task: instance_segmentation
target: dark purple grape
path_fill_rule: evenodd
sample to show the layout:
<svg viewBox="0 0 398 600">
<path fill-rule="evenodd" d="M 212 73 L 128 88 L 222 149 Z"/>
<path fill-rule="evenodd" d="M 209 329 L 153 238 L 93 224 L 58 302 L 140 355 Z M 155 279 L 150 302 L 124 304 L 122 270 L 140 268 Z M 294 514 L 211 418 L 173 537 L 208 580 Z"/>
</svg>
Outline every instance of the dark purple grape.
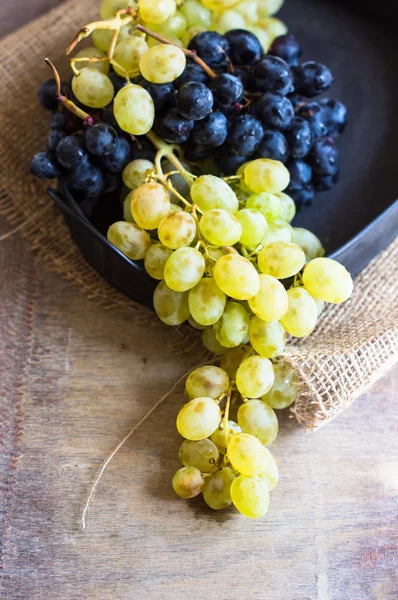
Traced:
<svg viewBox="0 0 398 600">
<path fill-rule="evenodd" d="M 296 68 L 294 73 L 295 83 L 295 88 L 297 92 L 307 97 L 314 97 L 324 92 L 330 88 L 333 82 L 333 77 L 329 68 L 322 64 L 313 61 L 309 61 L 301 64 L 300 66 Z"/>
<path fill-rule="evenodd" d="M 111 153 L 116 147 L 118 137 L 115 129 L 110 125 L 106 123 L 98 123 L 87 129 L 85 136 L 85 144 L 89 153 L 98 156 L 105 156 Z"/>
<path fill-rule="evenodd" d="M 156 149 L 146 136 L 135 136 L 131 143 L 131 148 L 133 156 L 132 160 L 141 159 L 145 159 L 154 162 L 155 157 L 156 153 Z"/>
<path fill-rule="evenodd" d="M 42 107 L 48 110 L 54 111 L 58 109 L 59 103 L 57 97 L 57 87 L 55 79 L 52 78 L 47 80 L 42 83 L 39 89 L 38 96 L 39 102 Z M 61 84 L 61 91 L 64 92 L 67 87 L 67 83 L 63 82 Z"/>
<path fill-rule="evenodd" d="M 104 170 L 109 173 L 116 174 L 121 173 L 126 165 L 133 160 L 133 156 L 129 141 L 124 136 L 118 136 L 117 142 L 115 147 L 110 154 L 100 157 L 99 158 L 100 163 Z"/>
<path fill-rule="evenodd" d="M 239 156 L 232 154 L 227 146 L 221 146 L 217 152 L 214 157 L 216 164 L 222 175 L 231 175 L 235 174 L 238 169 L 241 165 L 247 161 L 247 157 Z"/>
<path fill-rule="evenodd" d="M 188 120 L 196 121 L 205 118 L 210 112 L 213 106 L 214 99 L 212 94 L 208 87 L 204 84 L 199 82 L 188 82 L 179 88 L 176 99 L 176 106 L 178 113 Z"/>
<path fill-rule="evenodd" d="M 205 118 L 195 123 L 193 134 L 193 141 L 198 144 L 215 148 L 223 144 L 228 134 L 228 121 L 224 114 L 218 111 L 213 112 Z"/>
<path fill-rule="evenodd" d="M 288 64 L 283 60 L 276 56 L 272 56 L 266 55 L 256 65 L 254 69 L 254 77 L 256 81 L 257 89 L 266 92 L 274 92 L 282 95 L 286 95 L 294 91 L 293 79 L 293 75 Z"/>
<path fill-rule="evenodd" d="M 339 169 L 339 162 L 338 151 L 334 143 L 334 140 L 330 137 L 325 137 L 316 141 L 312 149 L 308 160 L 314 172 L 321 176 L 333 176 Z"/>
<path fill-rule="evenodd" d="M 303 158 L 308 155 L 313 143 L 313 136 L 311 126 L 307 121 L 300 117 L 295 117 L 290 128 L 285 134 L 287 140 L 289 145 L 290 155 L 294 158 Z"/>
<path fill-rule="evenodd" d="M 164 115 L 155 120 L 155 131 L 161 138 L 170 143 L 180 144 L 188 141 L 194 126 L 194 121 L 186 119 L 179 114 L 175 108 L 173 108 Z"/>
<path fill-rule="evenodd" d="M 241 79 L 233 75 L 225 73 L 221 73 L 211 80 L 210 87 L 217 105 L 223 107 L 232 107 L 235 105 L 240 103 L 243 97 L 244 89 Z"/>
<path fill-rule="evenodd" d="M 315 196 L 315 192 L 314 187 L 310 184 L 308 184 L 303 187 L 294 191 L 289 189 L 288 193 L 293 199 L 295 201 L 297 209 L 299 209 L 302 207 L 308 206 L 312 204 L 314 200 Z"/>
<path fill-rule="evenodd" d="M 291 66 L 298 66 L 302 50 L 301 46 L 293 34 L 286 34 L 278 37 L 274 39 L 268 52 L 271 55 L 278 56 Z"/>
<path fill-rule="evenodd" d="M 256 151 L 256 157 L 261 158 L 267 158 L 285 163 L 289 157 L 289 146 L 286 138 L 283 133 L 273 130 L 265 130 L 264 133 L 263 139 Z"/>
<path fill-rule="evenodd" d="M 326 116 L 324 111 L 319 103 L 313 101 L 301 106 L 299 106 L 296 111 L 296 115 L 308 121 L 311 126 L 312 131 L 314 139 L 315 140 L 327 135 L 327 127 L 325 121 Z"/>
<path fill-rule="evenodd" d="M 263 95 L 254 106 L 255 113 L 265 127 L 280 130 L 286 130 L 291 126 L 294 116 L 294 111 L 292 103 L 284 96 L 277 93 L 268 92 Z"/>
<path fill-rule="evenodd" d="M 183 85 L 188 82 L 195 81 L 207 84 L 209 83 L 209 77 L 201 66 L 195 62 L 188 60 L 185 68 L 182 74 L 178 78 L 174 80 L 173 84 L 176 89 L 178 89 Z"/>
<path fill-rule="evenodd" d="M 335 137 L 344 132 L 346 125 L 347 125 L 348 113 L 346 106 L 338 100 L 330 98 L 325 98 L 318 101 L 323 110 L 325 124 L 327 128 L 327 135 Z"/>
<path fill-rule="evenodd" d="M 229 57 L 233 65 L 244 65 L 246 66 L 255 64 L 259 61 L 263 54 L 263 49 L 261 44 L 257 37 L 252 33 L 243 29 L 233 29 L 235 30 L 230 30 L 225 34 L 225 38 L 228 42 L 230 47 L 229 53 Z"/>
<path fill-rule="evenodd" d="M 30 170 L 32 174 L 42 179 L 53 179 L 58 176 L 59 172 L 58 168 L 53 159 L 47 152 L 40 152 L 35 155 L 31 161 Z"/>
<path fill-rule="evenodd" d="M 79 164 L 87 161 L 87 152 L 84 143 L 83 135 L 69 135 L 60 140 L 56 148 L 56 158 L 58 163 L 64 168 L 68 170 L 75 169 Z"/>
<path fill-rule="evenodd" d="M 205 31 L 198 34 L 191 39 L 187 48 L 190 50 L 196 51 L 197 54 L 208 66 L 217 68 L 218 67 L 227 66 L 227 57 L 230 51 L 230 47 L 226 38 L 220 34 L 214 31 Z"/>
<path fill-rule="evenodd" d="M 313 183 L 315 190 L 320 192 L 325 191 L 331 190 L 338 183 L 339 177 L 339 170 L 332 175 L 325 175 L 323 176 L 316 173 L 313 174 Z"/>
<path fill-rule="evenodd" d="M 62 130 L 65 128 L 67 121 L 65 114 L 65 113 L 57 111 L 51 115 L 50 122 L 50 128 L 53 130 Z"/>
<path fill-rule="evenodd" d="M 104 176 L 101 171 L 97 166 L 92 165 L 89 161 L 80 164 L 74 169 L 68 173 L 65 179 L 66 184 L 72 193 L 76 193 L 88 198 L 98 197 L 103 193 L 105 186 L 105 181 Z"/>
<path fill-rule="evenodd" d="M 206 159 L 212 155 L 214 151 L 214 148 L 209 146 L 193 143 L 190 141 L 183 146 L 185 159 L 189 161 L 194 161 Z"/>
<path fill-rule="evenodd" d="M 120 76 L 116 73 L 115 72 L 111 72 L 108 76 L 112 83 L 114 88 L 114 95 L 116 96 L 119 91 L 128 84 L 128 81 L 124 78 Z"/>
<path fill-rule="evenodd" d="M 263 128 L 259 120 L 250 115 L 242 115 L 238 117 L 229 130 L 226 144 L 232 153 L 236 154 L 238 156 L 243 156 L 248 157 L 254 153 L 258 147 L 263 137 L 264 133 Z"/>
<path fill-rule="evenodd" d="M 47 139 L 47 145 L 48 149 L 51 153 L 55 152 L 59 142 L 62 139 L 67 135 L 64 131 L 58 130 L 53 130 L 49 132 Z"/>
<path fill-rule="evenodd" d="M 291 192 L 299 190 L 307 186 L 311 182 L 312 176 L 312 170 L 310 165 L 300 159 L 289 159 L 286 164 L 287 169 L 289 170 L 290 176 L 290 182 L 287 191 L 288 195 Z"/>
<path fill-rule="evenodd" d="M 157 112 L 165 108 L 170 108 L 174 105 L 175 101 L 175 91 L 174 87 L 172 83 L 156 84 L 154 83 L 146 82 L 142 85 L 148 92 L 151 96 L 154 103 L 156 113 Z"/>
</svg>

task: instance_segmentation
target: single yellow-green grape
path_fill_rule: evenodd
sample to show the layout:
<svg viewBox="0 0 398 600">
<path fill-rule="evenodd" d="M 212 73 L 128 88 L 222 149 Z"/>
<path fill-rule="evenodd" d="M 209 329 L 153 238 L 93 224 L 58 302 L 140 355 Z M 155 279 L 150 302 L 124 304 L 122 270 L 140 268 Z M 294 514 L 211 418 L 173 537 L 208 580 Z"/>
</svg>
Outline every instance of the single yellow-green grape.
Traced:
<svg viewBox="0 0 398 600">
<path fill-rule="evenodd" d="M 112 102 L 114 94 L 114 88 L 112 83 L 108 76 L 96 68 L 90 67 L 86 67 L 80 71 L 79 75 L 75 75 L 72 80 L 72 90 L 78 100 L 86 106 L 93 108 L 103 108 Z"/>
<path fill-rule="evenodd" d="M 197 440 L 199 441 L 184 440 L 179 451 L 179 458 L 181 463 L 186 467 L 191 466 L 197 468 L 201 473 L 206 473 L 212 470 L 219 459 L 219 451 L 215 444 L 209 439 Z"/>
<path fill-rule="evenodd" d="M 207 505 L 214 510 L 221 510 L 228 507 L 232 502 L 230 491 L 231 485 L 235 478 L 235 476 L 231 468 L 227 467 L 224 467 L 210 477 L 206 478 L 205 484 L 203 490 L 203 497 Z"/>
<path fill-rule="evenodd" d="M 205 262 L 202 254 L 194 248 L 188 247 L 176 249 L 166 262 L 164 273 L 164 278 L 167 285 L 172 289 L 178 292 L 182 292 L 187 291 L 194 287 L 200 281 L 203 276 L 205 268 Z"/>
<path fill-rule="evenodd" d="M 269 359 L 259 356 L 251 356 L 243 361 L 239 367 L 236 376 L 236 383 L 238 390 L 244 397 L 251 398 L 259 398 L 270 390 L 274 381 L 274 375 L 272 363 Z"/>
<path fill-rule="evenodd" d="M 221 418 L 221 411 L 218 404 L 214 399 L 207 397 L 201 397 L 192 400 L 183 406 L 178 415 L 176 425 L 181 436 L 189 440 L 197 441 L 208 437 L 218 428 Z"/>
<path fill-rule="evenodd" d="M 145 269 L 148 274 L 153 278 L 161 281 L 164 277 L 164 268 L 166 263 L 168 259 L 172 254 L 172 250 L 160 243 L 154 243 L 148 250 L 145 257 L 144 264 Z"/>
<path fill-rule="evenodd" d="M 210 244 L 217 246 L 232 246 L 238 242 L 242 234 L 242 228 L 238 219 L 231 213 L 223 209 L 211 209 L 204 214 L 200 220 L 199 224 L 200 230 L 202 234 Z"/>
<path fill-rule="evenodd" d="M 166 246 L 172 249 L 177 249 L 185 246 L 189 246 L 195 237 L 196 233 L 196 224 L 194 218 L 190 213 L 182 211 L 180 207 L 176 207 L 177 210 L 170 213 L 162 219 L 158 227 L 158 232 L 159 240 Z"/>
<path fill-rule="evenodd" d="M 270 406 L 261 400 L 253 399 L 242 404 L 238 411 L 238 423 L 244 432 L 256 437 L 263 445 L 270 445 L 276 439 L 278 432 L 278 420 L 274 411 Z"/>
<path fill-rule="evenodd" d="M 197 323 L 204 326 L 210 326 L 217 322 L 223 314 L 226 303 L 226 295 L 220 289 L 213 278 L 209 277 L 204 277 L 199 281 L 195 287 L 190 290 L 189 295 L 189 305 L 191 314 Z"/>
<path fill-rule="evenodd" d="M 233 253 L 222 256 L 216 263 L 214 269 L 214 278 L 219 288 L 227 295 L 238 300 L 246 300 L 252 297 L 258 292 L 260 285 L 259 275 L 251 262 L 238 254 Z"/>
<path fill-rule="evenodd" d="M 144 159 L 136 159 L 128 164 L 124 169 L 122 174 L 123 182 L 129 189 L 134 190 L 144 183 L 146 177 L 148 172 L 154 170 L 154 165 L 151 161 Z"/>
<path fill-rule="evenodd" d="M 218 429 L 212 434 L 210 438 L 217 447 L 221 453 L 225 454 L 231 436 L 237 433 L 242 433 L 241 427 L 234 421 L 228 419 L 226 428 L 224 428 L 224 422 L 220 425 Z"/>
<path fill-rule="evenodd" d="M 259 518 L 265 515 L 269 508 L 269 494 L 266 482 L 259 476 L 252 477 L 242 474 L 233 481 L 231 485 L 231 495 L 232 501 L 237 510 L 245 516 L 251 518 Z"/>
<path fill-rule="evenodd" d="M 275 460 L 271 452 L 266 447 L 267 459 L 267 464 L 265 470 L 259 475 L 261 479 L 263 479 L 266 484 L 268 488 L 268 491 L 272 491 L 277 485 L 279 481 L 279 471 Z"/>
<path fill-rule="evenodd" d="M 274 383 L 271 389 L 261 398 L 274 409 L 283 409 L 291 406 L 298 396 L 299 390 L 299 383 L 298 378 L 293 368 L 289 364 L 279 362 L 273 365 L 275 377 Z"/>
<path fill-rule="evenodd" d="M 246 309 L 239 303 L 230 301 L 226 304 L 225 309 L 220 319 L 213 326 L 217 340 L 226 348 L 232 348 L 241 344 L 247 337 L 249 330 L 249 315 Z"/>
<path fill-rule="evenodd" d="M 258 257 L 258 264 L 262 273 L 270 275 L 278 279 L 284 279 L 292 276 L 298 273 L 303 267 L 305 263 L 305 255 L 303 250 L 296 244 L 283 242 L 274 242 L 265 246 L 261 251 Z"/>
<path fill-rule="evenodd" d="M 282 162 L 264 158 L 260 158 L 249 162 L 244 170 L 244 180 L 249 189 L 256 193 L 267 192 L 273 194 L 281 192 L 289 185 L 290 179 L 290 175 L 288 170 Z"/>
<path fill-rule="evenodd" d="M 107 240 L 132 260 L 138 260 L 144 258 L 148 251 L 151 245 L 150 237 L 148 233 L 142 230 L 138 225 L 124 221 L 120 221 L 112 224 L 109 228 L 107 234 Z"/>
<path fill-rule="evenodd" d="M 294 236 L 294 242 L 302 248 L 305 254 L 307 262 L 316 258 L 321 257 L 326 253 L 319 239 L 310 231 L 304 228 L 296 228 L 292 228 Z"/>
<path fill-rule="evenodd" d="M 203 489 L 204 485 L 204 479 L 200 471 L 194 467 L 183 467 L 176 472 L 172 481 L 172 485 L 175 492 L 181 497 L 185 499 L 189 499 L 198 496 Z"/>
<path fill-rule="evenodd" d="M 263 274 L 259 274 L 260 286 L 257 294 L 248 300 L 249 307 L 254 313 L 264 321 L 269 322 L 277 321 L 287 312 L 288 306 L 288 298 L 286 290 L 280 281 L 271 275 Z"/>
<path fill-rule="evenodd" d="M 252 195 L 247 199 L 246 204 L 246 208 L 253 209 L 260 212 L 266 220 L 268 224 L 273 221 L 277 220 L 280 216 L 281 210 L 281 201 L 279 197 L 274 194 L 264 192 Z"/>
<path fill-rule="evenodd" d="M 239 207 L 238 200 L 235 193 L 227 183 L 221 179 L 213 175 L 202 175 L 193 182 L 191 189 L 191 196 L 194 203 L 200 208 L 203 213 L 216 208 L 225 210 L 232 213 L 236 213 Z"/>
<path fill-rule="evenodd" d="M 158 317 L 167 325 L 174 326 L 182 324 L 190 316 L 188 304 L 188 293 L 179 293 L 174 291 L 169 288 L 164 281 L 161 281 L 155 290 L 153 299 L 155 311 Z"/>
<path fill-rule="evenodd" d="M 186 389 L 187 393 L 190 398 L 195 398 L 203 396 L 207 396 L 215 399 L 219 398 L 227 392 L 229 385 L 229 377 L 225 371 L 218 367 L 209 365 L 207 366 L 200 367 L 191 372 L 186 381 Z"/>
<path fill-rule="evenodd" d="M 268 228 L 267 221 L 261 211 L 249 207 L 239 211 L 236 215 L 236 217 L 240 223 L 242 232 L 239 240 L 242 245 L 250 248 L 254 248 L 261 243 L 265 236 Z"/>
<path fill-rule="evenodd" d="M 145 229 L 152 230 L 158 227 L 162 219 L 169 213 L 170 207 L 170 200 L 166 190 L 161 184 L 152 181 L 143 184 L 131 193 L 131 211 L 134 219 L 138 225 Z"/>
<path fill-rule="evenodd" d="M 139 63 L 141 56 L 149 49 L 147 42 L 141 37 L 137 36 L 133 36 L 119 42 L 117 43 L 113 57 L 114 61 L 113 66 L 116 73 L 122 77 L 130 77 L 128 78 L 136 77 L 139 73 Z"/>
<path fill-rule="evenodd" d="M 139 66 L 141 73 L 146 80 L 157 84 L 173 82 L 184 71 L 186 64 L 186 60 L 184 52 L 176 46 L 163 44 L 154 46 L 146 51 L 140 58 Z"/>
<path fill-rule="evenodd" d="M 228 443 L 227 452 L 228 457 L 234 469 L 240 473 L 252 476 L 257 475 L 264 471 L 266 464 L 266 454 L 264 445 L 255 437 L 253 435 L 246 433 L 237 433 L 231 437 Z"/>
<path fill-rule="evenodd" d="M 255 351 L 262 357 L 273 359 L 281 355 L 285 349 L 286 337 L 286 333 L 279 321 L 275 321 L 267 323 L 255 315 L 250 321 L 249 328 L 249 339 Z"/>
<path fill-rule="evenodd" d="M 314 297 L 324 301 L 336 304 L 346 301 L 351 296 L 353 289 L 353 282 L 351 276 L 344 266 L 332 259 L 326 258 L 316 258 L 309 262 L 304 271 L 303 276 L 303 282 L 305 287 L 309 292 Z"/>
<path fill-rule="evenodd" d="M 318 317 L 318 311 L 317 306 L 313 298 L 305 288 L 294 287 L 287 291 L 289 304 L 288 310 L 285 315 L 281 318 L 280 322 L 284 329 L 293 336 L 299 338 L 308 336 L 314 329 L 316 325 Z"/>
<path fill-rule="evenodd" d="M 184 15 L 187 21 L 187 28 L 199 27 L 204 28 L 201 30 L 206 30 L 210 29 L 212 18 L 212 14 L 209 9 L 204 6 L 199 0 L 187 0 L 178 8 Z"/>
</svg>

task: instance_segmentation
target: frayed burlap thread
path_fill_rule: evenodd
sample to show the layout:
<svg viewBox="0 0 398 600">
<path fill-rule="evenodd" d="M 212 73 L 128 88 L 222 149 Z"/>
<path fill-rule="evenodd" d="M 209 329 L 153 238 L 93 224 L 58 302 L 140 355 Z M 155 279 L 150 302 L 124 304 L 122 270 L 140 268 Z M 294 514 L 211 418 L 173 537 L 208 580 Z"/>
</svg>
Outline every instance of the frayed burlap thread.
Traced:
<svg viewBox="0 0 398 600">
<path fill-rule="evenodd" d="M 65 74 L 68 66 L 63 51 L 80 26 L 98 17 L 98 0 L 70 0 L 0 42 L 0 74 L 2 84 L 0 94 L 0 139 L 1 159 L 0 182 L 0 214 L 8 220 L 10 228 L 6 236 L 20 234 L 30 242 L 34 250 L 47 260 L 56 271 L 83 290 L 89 298 L 107 309 L 122 307 L 130 311 L 132 324 L 144 322 L 156 326 L 162 326 L 150 311 L 127 298 L 110 286 L 86 263 L 73 241 L 60 213 L 46 194 L 46 184 L 35 180 L 29 173 L 29 165 L 32 155 L 43 149 L 48 131 L 48 113 L 39 107 L 36 98 L 40 82 L 51 76 L 43 58 L 49 56 Z M 398 243 L 396 240 L 389 248 L 370 264 L 357 280 L 353 297 L 346 305 L 339 307 L 329 306 L 322 316 L 316 331 L 307 339 L 290 343 L 283 358 L 293 366 L 302 380 L 301 394 L 292 411 L 300 423 L 311 429 L 319 428 L 336 416 L 398 360 Z M 173 337 L 173 349 L 176 353 L 188 351 L 199 339 L 197 334 L 184 328 Z"/>
</svg>

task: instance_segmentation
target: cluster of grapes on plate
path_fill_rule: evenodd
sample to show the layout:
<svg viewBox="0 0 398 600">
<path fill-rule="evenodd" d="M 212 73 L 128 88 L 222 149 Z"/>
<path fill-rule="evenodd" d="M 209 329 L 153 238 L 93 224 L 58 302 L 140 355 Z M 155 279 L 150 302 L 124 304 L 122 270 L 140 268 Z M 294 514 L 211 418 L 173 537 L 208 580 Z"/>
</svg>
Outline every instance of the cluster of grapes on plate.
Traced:
<svg viewBox="0 0 398 600">
<path fill-rule="evenodd" d="M 233 504 L 242 514 L 255 519 L 268 511 L 269 493 L 278 482 L 278 468 L 268 447 L 278 434 L 278 421 L 274 410 L 291 406 L 300 390 L 297 378 L 281 358 L 288 335 L 302 339 L 314 330 L 325 303 L 342 303 L 351 296 L 353 284 L 349 273 L 335 261 L 325 258 L 321 242 L 309 230 L 290 226 L 296 211 L 292 185 L 298 183 L 290 164 L 275 154 L 285 139 L 298 173 L 316 162 L 317 133 L 337 134 L 344 127 L 345 110 L 339 103 L 327 101 L 317 109 L 287 96 L 297 90 L 310 97 L 332 82 L 327 68 L 306 62 L 293 71 L 283 57 L 291 63 L 299 59 L 300 49 L 294 37 L 275 38 L 270 54 L 263 56 L 263 48 L 251 31 L 231 30 L 223 36 L 215 31 L 201 31 L 190 38 L 187 50 L 163 38 L 165 25 L 155 32 L 152 27 L 177 17 L 175 0 L 139 0 L 138 6 L 125 7 L 126 2 L 104 0 L 101 16 L 110 20 L 84 26 L 67 50 L 92 33 L 97 48 L 86 48 L 70 60 L 74 74 L 70 86 L 61 82 L 54 66 L 55 79 L 44 83 L 40 91 L 41 104 L 53 111 L 47 151 L 34 156 L 31 169 L 42 178 L 62 174 L 67 186 L 81 202 L 89 202 L 124 183 L 123 219 L 110 225 L 107 239 L 130 260 L 143 260 L 147 273 L 159 282 L 154 293 L 154 308 L 161 321 L 173 327 L 186 322 L 202 332 L 203 345 L 216 355 L 219 364 L 198 368 L 187 379 L 186 392 L 189 399 L 177 416 L 177 430 L 185 439 L 179 453 L 183 466 L 173 478 L 173 486 L 178 495 L 189 499 L 202 493 L 206 504 L 217 510 Z M 285 120 L 290 112 L 292 126 L 284 134 L 264 118 Z M 319 164 L 334 165 L 334 153 L 319 150 Z M 298 147 L 312 148 L 305 161 L 297 157 Z M 207 153 L 209 149 L 220 170 L 213 174 Z M 198 7 L 225 3 L 220 0 L 195 1 Z M 294 118 L 292 99 L 306 116 Z M 188 163 L 202 161 L 199 172 Z M 300 189 L 307 189 L 309 182 L 300 180 Z M 271 81 L 279 88 L 266 92 Z M 319 135 L 320 143 L 331 139 Z M 261 93 L 247 91 L 257 86 Z"/>
</svg>

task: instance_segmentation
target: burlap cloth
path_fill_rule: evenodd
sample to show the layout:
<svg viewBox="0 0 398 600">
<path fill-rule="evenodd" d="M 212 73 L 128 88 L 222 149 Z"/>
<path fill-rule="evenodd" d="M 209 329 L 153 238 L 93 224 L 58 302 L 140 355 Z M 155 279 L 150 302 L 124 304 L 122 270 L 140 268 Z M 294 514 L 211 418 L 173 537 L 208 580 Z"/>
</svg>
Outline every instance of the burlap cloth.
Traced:
<svg viewBox="0 0 398 600">
<path fill-rule="evenodd" d="M 0 45 L 0 138 L 1 158 L 0 181 L 0 213 L 10 222 L 10 230 L 6 235 L 21 234 L 32 243 L 33 249 L 43 256 L 57 272 L 86 291 L 89 298 L 109 309 L 122 306 L 133 311 L 133 319 L 150 321 L 157 318 L 150 311 L 135 303 L 111 287 L 86 263 L 72 239 L 60 213 L 46 194 L 46 186 L 29 174 L 29 164 L 33 154 L 43 149 L 48 129 L 48 115 L 38 105 L 36 97 L 40 82 L 51 75 L 43 60 L 48 55 L 58 66 L 67 67 L 63 53 L 67 44 L 81 25 L 98 17 L 98 0 L 71 0 L 3 40 Z M 312 429 L 318 428 L 334 418 L 390 368 L 398 360 L 398 239 L 368 266 L 356 280 L 353 297 L 342 307 L 329 306 L 322 316 L 315 332 L 307 339 L 289 344 L 284 359 L 290 362 L 302 378 L 302 391 L 292 411 L 300 423 Z"/>
</svg>

